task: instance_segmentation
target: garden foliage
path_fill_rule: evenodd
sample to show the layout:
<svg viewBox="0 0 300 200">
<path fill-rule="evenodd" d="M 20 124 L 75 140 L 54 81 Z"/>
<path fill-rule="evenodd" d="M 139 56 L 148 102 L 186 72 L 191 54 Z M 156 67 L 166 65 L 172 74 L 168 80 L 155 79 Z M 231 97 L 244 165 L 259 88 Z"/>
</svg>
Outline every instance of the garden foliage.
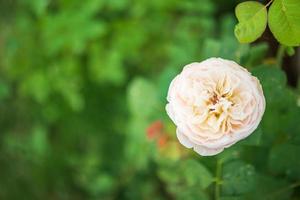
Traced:
<svg viewBox="0 0 300 200">
<path fill-rule="evenodd" d="M 167 199 L 268 200 L 299 199 L 300 193 L 300 117 L 299 90 L 290 88 L 285 74 L 268 52 L 268 43 L 242 44 L 235 38 L 234 32 L 236 21 L 233 11 L 238 2 L 225 0 L 88 0 L 24 0 L 12 1 L 0 0 L 0 199 Z M 175 128 L 165 111 L 167 89 L 170 82 L 185 64 L 210 57 L 220 57 L 233 60 L 250 70 L 262 83 L 267 104 L 265 114 L 259 128 L 249 137 L 214 157 L 202 157 L 180 145 L 176 138 Z M 286 40 L 285 33 L 275 25 L 277 18 L 300 10 L 297 0 L 284 1 L 292 9 L 288 12 L 281 13 L 280 0 L 274 0 L 269 11 L 269 25 L 276 39 L 289 46 L 299 43 L 297 33 Z M 256 16 L 263 19 L 250 30 L 256 33 L 243 32 L 240 36 L 249 42 L 260 36 L 266 25 L 266 9 Z M 239 23 L 236 29 L 250 29 L 252 25 L 241 23 L 248 17 L 240 7 L 237 11 Z M 262 7 L 255 3 L 253 9 Z"/>
</svg>

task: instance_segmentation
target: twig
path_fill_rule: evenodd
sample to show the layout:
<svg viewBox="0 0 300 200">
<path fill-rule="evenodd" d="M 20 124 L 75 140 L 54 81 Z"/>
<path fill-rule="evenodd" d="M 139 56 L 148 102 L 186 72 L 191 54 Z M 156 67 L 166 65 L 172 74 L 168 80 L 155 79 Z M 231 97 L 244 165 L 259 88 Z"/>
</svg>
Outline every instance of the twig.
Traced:
<svg viewBox="0 0 300 200">
<path fill-rule="evenodd" d="M 265 6 L 266 7 L 268 7 L 273 1 L 274 0 L 270 0 Z"/>
</svg>

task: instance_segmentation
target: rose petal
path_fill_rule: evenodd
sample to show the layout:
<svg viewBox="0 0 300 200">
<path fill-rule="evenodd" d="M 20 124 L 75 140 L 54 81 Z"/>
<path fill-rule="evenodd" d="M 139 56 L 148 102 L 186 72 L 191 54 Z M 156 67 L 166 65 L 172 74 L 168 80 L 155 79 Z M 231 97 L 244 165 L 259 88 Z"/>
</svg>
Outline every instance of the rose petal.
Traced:
<svg viewBox="0 0 300 200">
<path fill-rule="evenodd" d="M 191 148 L 193 147 L 193 143 L 178 129 L 176 131 L 177 137 L 180 143 L 187 148 Z"/>
<path fill-rule="evenodd" d="M 197 146 L 194 147 L 194 151 L 203 156 L 210 156 L 215 155 L 223 151 L 224 149 L 225 148 L 213 149 L 212 149 L 205 147 L 197 145 Z"/>
</svg>

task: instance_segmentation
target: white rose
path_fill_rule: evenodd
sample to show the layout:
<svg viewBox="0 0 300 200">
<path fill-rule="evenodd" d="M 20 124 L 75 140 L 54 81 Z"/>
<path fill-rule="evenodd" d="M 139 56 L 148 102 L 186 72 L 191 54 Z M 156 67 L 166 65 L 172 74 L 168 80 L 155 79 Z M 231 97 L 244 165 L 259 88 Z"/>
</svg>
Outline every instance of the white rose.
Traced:
<svg viewBox="0 0 300 200">
<path fill-rule="evenodd" d="M 170 85 L 167 99 L 169 103 L 165 106 L 168 114 L 177 127 L 177 136 L 181 144 L 188 148 L 192 148 L 201 155 L 206 156 L 218 154 L 228 147 L 240 140 L 248 136 L 256 129 L 260 122 L 265 109 L 265 100 L 261 86 L 257 78 L 252 76 L 246 69 L 240 66 L 235 62 L 219 58 L 211 58 L 199 63 L 192 63 L 184 67 L 183 71 L 173 79 Z"/>
</svg>

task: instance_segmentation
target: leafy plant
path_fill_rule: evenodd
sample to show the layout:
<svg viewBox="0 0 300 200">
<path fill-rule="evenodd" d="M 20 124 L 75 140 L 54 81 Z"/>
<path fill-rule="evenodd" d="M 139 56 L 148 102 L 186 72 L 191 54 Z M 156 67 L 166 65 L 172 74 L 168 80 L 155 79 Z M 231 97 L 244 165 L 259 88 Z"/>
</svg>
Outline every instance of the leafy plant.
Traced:
<svg viewBox="0 0 300 200">
<path fill-rule="evenodd" d="M 300 32 L 300 15 L 299 11 L 300 3 L 298 0 L 272 0 L 265 5 L 255 1 L 249 1 L 243 2 L 237 5 L 235 10 L 237 18 L 239 22 L 235 28 L 235 34 L 239 41 L 243 43 L 249 43 L 254 41 L 260 37 L 264 31 L 267 24 L 267 20 L 271 31 L 276 39 L 282 44 L 288 46 L 300 46 L 300 40 L 299 36 Z M 266 7 L 270 6 L 268 14 Z"/>
<path fill-rule="evenodd" d="M 275 0 L 263 5 L 258 2 L 244 2 L 235 8 L 239 23 L 233 32 L 236 22 L 231 11 L 236 5 L 236 0 L 163 0 L 71 0 L 0 1 L 0 199 L 144 199 L 234 200 L 266 200 L 299 199 L 300 186 L 300 165 L 298 157 L 300 142 L 300 124 L 299 89 L 288 87 L 286 74 L 280 69 L 280 63 L 270 53 L 270 46 L 264 42 L 249 44 L 261 36 L 267 24 L 279 42 L 290 47 L 283 48 L 291 54 L 299 43 L 299 0 Z M 210 57 L 220 57 L 233 60 L 246 67 L 253 75 L 257 76 L 262 84 L 267 103 L 265 114 L 259 127 L 251 136 L 214 157 L 202 157 L 181 146 L 176 138 L 174 123 L 166 116 L 165 108 L 167 91 L 171 80 L 182 70 L 182 66 L 194 61 L 200 61 Z"/>
</svg>

